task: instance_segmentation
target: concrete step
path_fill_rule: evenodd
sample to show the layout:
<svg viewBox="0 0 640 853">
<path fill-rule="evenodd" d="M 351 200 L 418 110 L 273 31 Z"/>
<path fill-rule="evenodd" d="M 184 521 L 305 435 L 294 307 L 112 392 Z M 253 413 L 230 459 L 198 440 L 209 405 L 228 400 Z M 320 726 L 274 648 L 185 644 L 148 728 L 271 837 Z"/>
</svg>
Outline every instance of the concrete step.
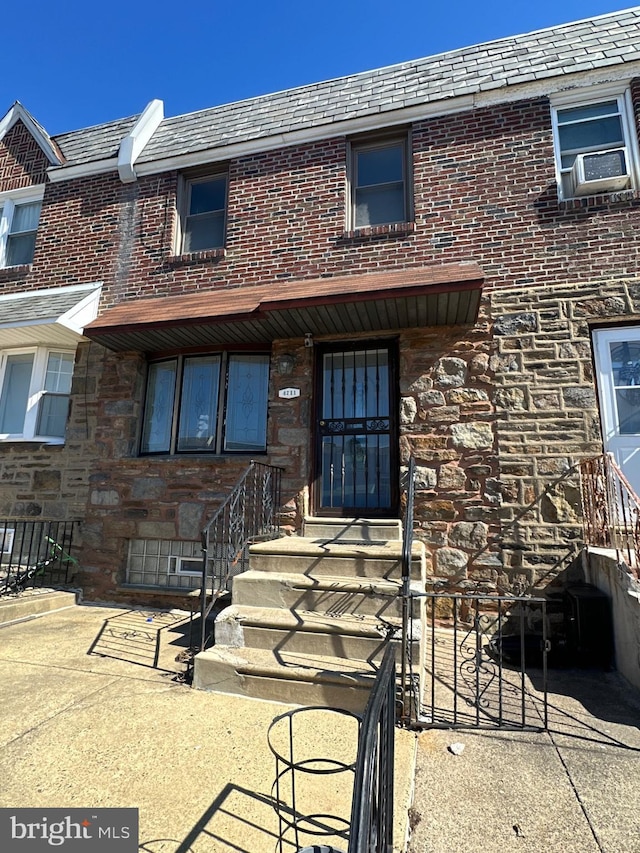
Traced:
<svg viewBox="0 0 640 853">
<path fill-rule="evenodd" d="M 28 619 L 75 606 L 77 599 L 77 593 L 68 591 L 47 589 L 30 589 L 18 595 L 3 597 L 0 601 L 0 626 Z"/>
<path fill-rule="evenodd" d="M 215 620 L 215 646 L 259 648 L 370 662 L 380 661 L 388 642 L 401 643 L 401 620 L 397 618 L 379 618 L 374 616 L 346 615 L 335 617 L 316 613 L 312 611 L 293 611 L 263 607 L 240 606 L 234 604 L 222 611 Z M 419 655 L 420 620 L 413 620 L 414 655 Z"/>
<path fill-rule="evenodd" d="M 234 578 L 233 604 L 240 605 L 280 608 L 293 611 L 314 611 L 320 614 L 335 616 L 348 615 L 365 615 L 402 618 L 402 581 L 394 579 L 359 578 L 321 575 L 317 577 L 311 577 L 304 574 L 288 574 L 281 572 L 269 572 L 250 570 Z M 419 619 L 419 600 L 413 600 L 413 617 Z M 419 581 L 412 581 L 412 589 L 416 592 L 425 591 Z"/>
<path fill-rule="evenodd" d="M 356 663 L 326 656 L 249 648 L 234 649 L 216 646 L 195 656 L 193 687 L 205 690 L 291 704 L 337 708 L 359 713 L 363 711 L 376 675 L 376 667 L 360 661 Z"/>
<path fill-rule="evenodd" d="M 400 579 L 402 575 L 402 542 L 388 542 L 383 544 L 363 545 L 356 543 L 336 543 L 332 541 L 316 541 L 305 537 L 291 536 L 256 544 L 250 547 L 250 565 L 252 570 L 267 572 L 298 573 L 313 577 L 327 576 L 356 577 L 366 577 L 382 579 Z M 412 579 L 424 582 L 426 575 L 426 553 L 423 543 L 413 542 L 411 574 Z"/>
<path fill-rule="evenodd" d="M 391 540 L 402 541 L 402 522 L 397 519 L 384 519 L 312 517 L 304 518 L 303 527 L 303 536 L 310 539 L 365 543 L 381 543 Z"/>
</svg>

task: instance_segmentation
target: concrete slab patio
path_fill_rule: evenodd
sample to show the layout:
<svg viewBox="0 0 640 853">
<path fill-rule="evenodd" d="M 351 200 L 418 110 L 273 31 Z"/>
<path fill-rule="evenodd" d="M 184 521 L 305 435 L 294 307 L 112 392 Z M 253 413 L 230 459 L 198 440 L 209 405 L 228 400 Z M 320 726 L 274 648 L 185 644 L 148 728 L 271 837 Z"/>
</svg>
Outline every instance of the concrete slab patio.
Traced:
<svg viewBox="0 0 640 853">
<path fill-rule="evenodd" d="M 0 807 L 138 807 L 140 818 L 140 849 L 152 853 L 241 853 L 273 853 L 279 826 L 271 793 L 277 765 L 266 740 L 270 723 L 291 706 L 196 691 L 181 682 L 177 673 L 185 669 L 179 658 L 188 632 L 188 614 L 80 605 L 0 628 L 0 744 Z M 351 763 L 355 756 L 357 729 L 352 719 L 320 711 L 305 722 L 295 743 L 296 759 L 314 757 Z M 349 817 L 351 773 L 314 778 L 298 778 L 297 812 L 329 815 L 323 824 L 341 831 Z M 403 846 L 413 771 L 415 734 L 397 733 L 397 849 Z M 287 743 L 276 728 L 274 745 L 285 754 Z M 345 838 L 332 838 L 336 846 L 346 850 Z M 289 835 L 283 850 L 296 850 Z M 302 836 L 303 845 L 311 843 L 310 836 Z"/>
</svg>

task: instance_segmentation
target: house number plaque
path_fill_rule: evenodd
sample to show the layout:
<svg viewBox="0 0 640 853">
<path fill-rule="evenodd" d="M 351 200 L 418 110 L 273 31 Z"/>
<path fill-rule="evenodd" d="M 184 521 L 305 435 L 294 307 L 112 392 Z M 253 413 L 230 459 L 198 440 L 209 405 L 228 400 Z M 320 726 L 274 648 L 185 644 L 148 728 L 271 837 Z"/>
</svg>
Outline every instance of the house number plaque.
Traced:
<svg viewBox="0 0 640 853">
<path fill-rule="evenodd" d="M 300 388 L 295 388 L 291 387 L 282 389 L 277 393 L 280 398 L 290 399 L 299 397 L 301 393 Z"/>
</svg>

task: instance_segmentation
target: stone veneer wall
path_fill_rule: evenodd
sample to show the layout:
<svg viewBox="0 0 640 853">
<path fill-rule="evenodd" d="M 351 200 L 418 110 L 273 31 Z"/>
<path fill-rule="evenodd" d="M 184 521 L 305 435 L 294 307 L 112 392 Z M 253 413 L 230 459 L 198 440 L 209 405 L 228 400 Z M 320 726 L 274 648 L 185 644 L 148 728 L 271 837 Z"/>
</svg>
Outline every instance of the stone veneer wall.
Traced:
<svg viewBox="0 0 640 853">
<path fill-rule="evenodd" d="M 562 568 L 562 561 L 572 555 L 582 535 L 579 481 L 574 466 L 583 458 L 603 453 L 590 333 L 593 325 L 615 325 L 635 318 L 640 323 L 640 279 L 631 277 L 597 282 L 573 281 L 551 287 L 534 287 L 494 290 L 491 294 L 495 351 L 490 360 L 495 383 L 496 426 L 502 550 L 506 578 L 516 590 L 550 582 Z"/>
<path fill-rule="evenodd" d="M 430 573 L 462 588 L 482 581 L 494 586 L 501 573 L 501 564 L 495 546 L 499 521 L 499 503 L 492 381 L 490 366 L 492 345 L 486 305 L 475 327 L 443 328 L 403 332 L 401 340 L 401 456 L 404 463 L 413 454 L 417 463 L 415 513 L 416 537 L 424 541 L 431 556 Z"/>
</svg>

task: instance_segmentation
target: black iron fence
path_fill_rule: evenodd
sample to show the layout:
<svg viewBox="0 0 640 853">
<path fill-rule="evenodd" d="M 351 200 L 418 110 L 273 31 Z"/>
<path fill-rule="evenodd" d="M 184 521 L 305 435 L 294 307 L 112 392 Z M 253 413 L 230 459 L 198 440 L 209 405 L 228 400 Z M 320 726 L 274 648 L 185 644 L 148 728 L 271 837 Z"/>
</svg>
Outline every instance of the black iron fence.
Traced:
<svg viewBox="0 0 640 853">
<path fill-rule="evenodd" d="M 72 554 L 73 538 L 79 522 L 71 520 L 0 519 L 0 595 L 17 594 L 34 587 L 67 585 L 72 579 L 78 561 Z"/>
<path fill-rule="evenodd" d="M 206 627 L 207 618 L 220 596 L 230 589 L 232 578 L 248 569 L 249 546 L 253 542 L 275 538 L 279 535 L 279 511 L 281 499 L 281 468 L 258 462 L 253 460 L 232 491 L 202 531 L 203 566 L 200 605 L 201 627 L 200 650 L 205 650 L 209 638 Z"/>
<path fill-rule="evenodd" d="M 394 748 L 394 741 L 396 714 L 396 684 L 395 649 L 389 645 L 386 650 L 373 688 L 365 710 L 360 733 L 354 783 L 348 853 L 390 853 L 393 849 Z"/>
<path fill-rule="evenodd" d="M 425 660 L 418 662 L 423 674 L 420 694 L 414 691 L 411 721 L 421 727 L 460 728 L 495 728 L 521 730 L 543 730 L 547 728 L 547 658 L 549 650 L 547 600 L 531 596 L 519 597 L 468 593 L 433 592 L 425 594 L 426 602 L 425 626 L 426 630 Z M 409 660 L 410 682 L 417 685 L 416 662 Z"/>
<path fill-rule="evenodd" d="M 415 459 L 411 457 L 408 465 L 406 489 L 406 501 L 403 531 L 402 554 L 402 653 L 400 682 L 401 686 L 402 708 L 402 721 L 407 723 L 411 715 L 410 703 L 411 677 L 410 669 L 412 656 L 412 641 L 411 618 L 412 614 L 411 587 L 411 576 L 413 541 L 415 482 Z"/>
</svg>

